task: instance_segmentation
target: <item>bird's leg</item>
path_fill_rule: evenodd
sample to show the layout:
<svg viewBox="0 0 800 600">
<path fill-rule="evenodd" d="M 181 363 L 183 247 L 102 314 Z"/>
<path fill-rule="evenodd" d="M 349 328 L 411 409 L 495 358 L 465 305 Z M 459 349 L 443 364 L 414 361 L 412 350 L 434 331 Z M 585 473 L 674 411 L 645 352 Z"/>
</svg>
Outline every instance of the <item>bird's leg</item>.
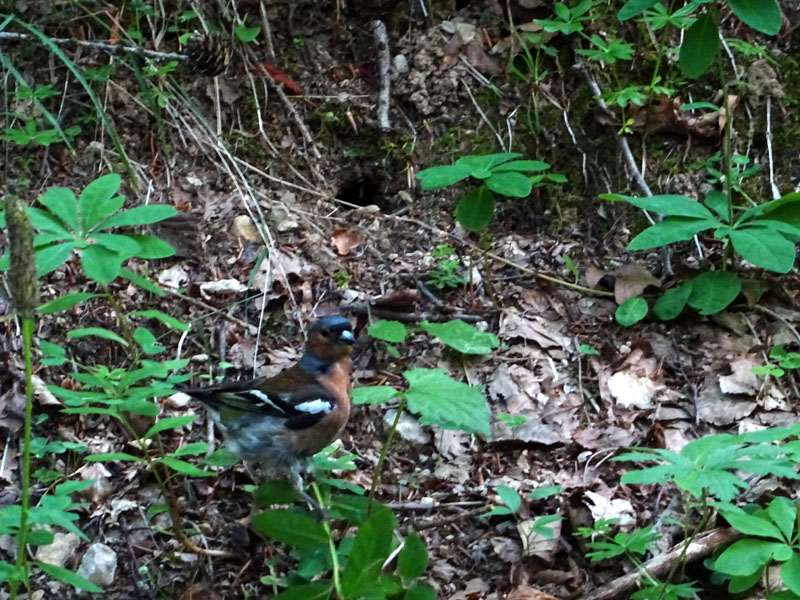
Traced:
<svg viewBox="0 0 800 600">
<path fill-rule="evenodd" d="M 303 498 L 317 515 L 319 517 L 324 520 L 328 520 L 328 515 L 315 499 L 304 490 L 304 481 L 302 475 L 297 471 L 292 471 L 290 478 L 290 482 L 296 490 Z"/>
</svg>

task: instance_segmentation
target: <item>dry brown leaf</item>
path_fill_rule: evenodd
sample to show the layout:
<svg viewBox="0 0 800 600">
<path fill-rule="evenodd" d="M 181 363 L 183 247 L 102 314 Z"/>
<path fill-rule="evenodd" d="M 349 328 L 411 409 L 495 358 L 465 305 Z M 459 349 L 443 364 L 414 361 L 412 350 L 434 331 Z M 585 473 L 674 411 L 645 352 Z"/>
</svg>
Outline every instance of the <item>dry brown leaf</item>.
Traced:
<svg viewBox="0 0 800 600">
<path fill-rule="evenodd" d="M 349 254 L 360 243 L 357 235 L 344 229 L 340 229 L 333 232 L 331 236 L 331 243 L 336 249 L 339 255 L 343 256 Z"/>
<path fill-rule="evenodd" d="M 507 600 L 561 600 L 560 598 L 553 596 L 535 588 L 527 586 L 520 586 L 509 592 L 507 596 L 506 595 Z"/>
<path fill-rule="evenodd" d="M 621 266 L 614 272 L 615 280 L 614 288 L 615 300 L 618 304 L 622 304 L 626 300 L 632 297 L 641 295 L 648 286 L 660 287 L 660 281 L 653 276 L 646 268 L 638 263 L 632 263 Z"/>
</svg>

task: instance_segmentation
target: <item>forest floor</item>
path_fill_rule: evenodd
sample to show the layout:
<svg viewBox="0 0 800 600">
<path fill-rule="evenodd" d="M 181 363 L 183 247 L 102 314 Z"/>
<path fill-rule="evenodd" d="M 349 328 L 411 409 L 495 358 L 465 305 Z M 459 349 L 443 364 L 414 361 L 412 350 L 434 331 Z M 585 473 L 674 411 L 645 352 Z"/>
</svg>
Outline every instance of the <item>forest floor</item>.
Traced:
<svg viewBox="0 0 800 600">
<path fill-rule="evenodd" d="M 665 553 L 684 538 L 676 521 L 692 519 L 675 485 L 621 485 L 630 464 L 610 460 L 631 445 L 680 450 L 687 442 L 712 433 L 740 433 L 797 422 L 796 375 L 766 377 L 752 374 L 774 345 L 798 349 L 800 282 L 796 269 L 781 276 L 738 263 L 737 270 L 763 286 L 759 297 L 744 294 L 724 311 L 708 317 L 688 309 L 671 322 L 648 318 L 625 328 L 614 319 L 618 304 L 642 293 L 649 299 L 721 261 L 721 246 L 711 235 L 674 246 L 668 270 L 659 251 L 629 252 L 625 246 L 649 223 L 633 206 L 598 199 L 601 193 L 644 195 L 618 142 L 620 109 L 597 107 L 589 80 L 612 86 L 604 67 L 583 61 L 565 35 L 551 37 L 555 58 L 542 54 L 539 77 L 524 68 L 506 10 L 518 24 L 553 16 L 543 2 L 434 2 L 434 14 L 421 15 L 420 3 L 303 2 L 241 3 L 237 9 L 262 30 L 254 42 L 234 52 L 224 74 L 212 78 L 182 66 L 168 80 L 149 75 L 166 96 L 159 114 L 138 90 L 141 75 L 101 51 L 64 47 L 81 69 L 115 68 L 98 93 L 133 164 L 139 187 L 125 181 L 126 204 L 169 204 L 181 212 L 151 231 L 177 248 L 176 256 L 156 261 L 131 261 L 130 266 L 171 292 L 159 298 L 119 279 L 109 285 L 117 310 L 100 297 L 40 322 L 36 338 L 69 347 L 69 357 L 82 365 L 123 365 L 127 357 L 117 344 L 93 336 L 68 341 L 67 332 L 78 327 L 116 327 L 115 311 L 157 309 L 193 325 L 187 336 L 165 329 L 159 339 L 171 356 L 193 357 L 190 370 L 206 373 L 227 361 L 229 378 L 275 373 L 298 359 L 303 329 L 315 316 L 342 313 L 352 318 L 359 342 L 354 384 L 403 386 L 402 373 L 414 367 L 444 368 L 456 379 L 483 387 L 491 410 L 491 436 L 421 426 L 413 414 L 403 415 L 378 488 L 378 499 L 392 507 L 401 527 L 419 530 L 431 556 L 427 577 L 439 597 L 460 600 L 598 598 L 598 589 L 633 569 L 625 560 L 590 562 L 576 531 L 602 517 L 619 517 L 629 530 L 652 525 L 660 535 L 653 554 Z M 86 535 L 65 565 L 74 570 L 90 542 L 104 542 L 117 552 L 119 567 L 106 598 L 269 598 L 273 589 L 260 582 L 267 563 L 276 576 L 293 564 L 285 548 L 249 531 L 251 481 L 240 464 L 212 478 L 188 478 L 176 486 L 186 523 L 197 526 L 207 547 L 231 549 L 236 559 L 223 560 L 186 553 L 169 533 L 169 514 L 146 515 L 146 508 L 164 501 L 150 473 L 133 463 L 90 463 L 69 451 L 38 458 L 34 497 L 55 483 L 44 474 L 96 481 L 84 496 L 78 526 Z M 78 190 L 120 162 L 103 124 L 84 117 L 92 104 L 59 62 L 55 67 L 44 50 L 1 40 L 1 49 L 34 87 L 51 83 L 60 94 L 62 125 L 82 124 L 72 152 L 60 145 L 18 147 L 4 141 L 5 175 L 33 200 L 52 185 Z M 702 197 L 723 144 L 724 117 L 715 115 L 703 136 L 676 125 L 672 99 L 625 133 L 633 163 L 654 193 Z M 567 183 L 545 182 L 525 198 L 499 198 L 490 224 L 479 233 L 464 231 L 452 214 L 468 183 L 433 192 L 421 191 L 415 172 L 471 155 L 505 151 L 547 162 Z M 790 35 L 756 39 L 777 62 L 778 84 L 788 86 L 772 104 L 773 167 L 781 192 L 793 191 L 800 181 L 797 108 L 800 58 L 791 38 L 792 13 L 786 12 Z M 19 501 L 19 436 L 24 395 L 20 378 L 18 329 L 10 320 L 0 324 L 0 432 L 0 506 Z M 366 334 L 369 323 L 382 318 L 412 324 L 459 317 L 497 335 L 501 344 L 492 354 L 467 358 L 418 330 L 392 348 Z M 763 169 L 746 183 L 752 195 L 769 199 L 764 101 L 747 72 L 757 57 L 737 57 L 742 78 L 733 115 L 733 147 Z M 130 451 L 114 424 L 101 416 L 60 414 L 61 401 L 39 394 L 35 411 L 48 416 L 34 431 L 47 439 L 84 443 L 92 453 Z M 367 490 L 395 413 L 384 405 L 357 405 L 341 441 L 359 468 L 336 475 Z M 169 3 L 158 47 L 152 42 L 161 15 L 104 7 L 93 16 L 143 34 L 143 47 L 177 51 L 172 24 L 190 3 Z M 19 13 L 52 37 L 104 40 L 102 30 L 82 11 L 57 19 L 32 3 Z M 369 23 L 378 17 L 386 23 L 392 65 L 388 130 L 378 123 L 379 52 Z M 104 292 L 80 272 L 77 256 L 42 280 L 42 300 L 73 292 Z M 207 440 L 204 412 L 199 404 L 161 399 L 161 416 L 204 415 L 180 431 L 184 442 Z M 750 503 L 779 494 L 797 496 L 797 483 L 763 475 L 753 479 L 738 499 Z M 686 83 L 675 76 L 677 96 L 720 103 L 719 84 L 710 79 Z M 498 504 L 497 486 L 513 487 L 523 499 L 517 518 L 479 516 Z M 532 541 L 524 532 L 535 517 L 561 515 L 553 538 Z M 624 76 L 650 84 L 652 55 L 639 48 Z M 68 365 L 36 369 L 42 382 L 77 389 Z M 38 576 L 34 598 L 78 597 L 69 586 Z M 703 588 L 699 598 L 729 598 L 695 562 L 687 571 Z M 544 500 L 528 500 L 535 489 L 556 484 L 561 492 Z M 233 16 L 209 6 L 206 19 L 235 22 Z M 6 93 L 7 111 L 23 113 L 23 101 Z M 11 544 L 0 536 L 0 555 L 10 556 Z"/>
</svg>

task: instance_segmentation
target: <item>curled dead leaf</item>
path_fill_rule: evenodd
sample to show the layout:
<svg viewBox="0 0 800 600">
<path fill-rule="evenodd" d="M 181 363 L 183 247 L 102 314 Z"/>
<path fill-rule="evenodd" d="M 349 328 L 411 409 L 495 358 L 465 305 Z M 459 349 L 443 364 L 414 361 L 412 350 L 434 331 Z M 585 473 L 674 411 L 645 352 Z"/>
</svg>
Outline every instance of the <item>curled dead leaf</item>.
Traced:
<svg viewBox="0 0 800 600">
<path fill-rule="evenodd" d="M 348 254 L 360 243 L 357 235 L 344 229 L 340 229 L 333 232 L 331 236 L 331 243 L 336 249 L 339 255 L 343 256 Z"/>
</svg>

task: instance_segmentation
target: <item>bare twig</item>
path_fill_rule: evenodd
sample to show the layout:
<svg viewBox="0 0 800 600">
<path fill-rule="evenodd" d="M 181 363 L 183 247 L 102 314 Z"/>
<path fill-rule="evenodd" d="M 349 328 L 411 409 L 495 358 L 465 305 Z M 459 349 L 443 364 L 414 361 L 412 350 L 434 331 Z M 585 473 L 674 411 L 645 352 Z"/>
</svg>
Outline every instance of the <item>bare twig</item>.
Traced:
<svg viewBox="0 0 800 600">
<path fill-rule="evenodd" d="M 378 55 L 378 61 L 380 88 L 378 100 L 378 117 L 380 128 L 384 131 L 390 130 L 389 110 L 390 98 L 390 78 L 389 74 L 390 64 L 390 55 L 386 25 L 380 20 L 373 20 L 371 26 Z"/>
<path fill-rule="evenodd" d="M 485 316 L 469 314 L 457 312 L 437 314 L 429 312 L 419 312 L 409 313 L 377 308 L 372 307 L 366 303 L 354 303 L 340 307 L 344 312 L 360 314 L 370 314 L 380 318 L 415 323 L 425 321 L 439 322 L 445 320 L 456 319 L 460 319 L 466 322 L 477 322 L 486 320 L 490 317 Z"/>
</svg>

